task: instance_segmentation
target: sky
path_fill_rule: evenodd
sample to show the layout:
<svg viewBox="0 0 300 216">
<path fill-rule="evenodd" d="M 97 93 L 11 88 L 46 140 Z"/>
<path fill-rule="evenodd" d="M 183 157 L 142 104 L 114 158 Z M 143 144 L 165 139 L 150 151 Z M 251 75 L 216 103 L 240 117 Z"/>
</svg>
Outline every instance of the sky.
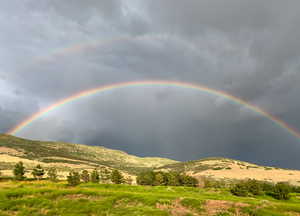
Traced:
<svg viewBox="0 0 300 216">
<path fill-rule="evenodd" d="M 139 0 L 45 0 L 41 1 L 29 0 L 11 0 L 0 3 L 0 133 L 5 133 L 28 117 L 54 103 L 81 91 L 114 83 L 145 80 L 163 80 L 187 82 L 205 86 L 231 94 L 259 107 L 284 121 L 291 126 L 300 131 L 299 99 L 300 85 L 300 30 L 299 26 L 300 14 L 300 2 L 296 0 L 247 0 L 243 1 L 237 0 L 216 1 L 208 0 L 153 0 L 149 1 Z M 182 161 L 219 156 L 243 160 L 266 165 L 300 169 L 300 140 L 265 117 L 222 97 L 198 91 L 167 86 L 145 86 L 145 87 L 117 89 L 83 98 L 63 106 L 35 121 L 15 135 L 32 139 L 61 141 L 103 146 L 124 151 L 140 156 L 153 156 L 166 157 Z"/>
</svg>

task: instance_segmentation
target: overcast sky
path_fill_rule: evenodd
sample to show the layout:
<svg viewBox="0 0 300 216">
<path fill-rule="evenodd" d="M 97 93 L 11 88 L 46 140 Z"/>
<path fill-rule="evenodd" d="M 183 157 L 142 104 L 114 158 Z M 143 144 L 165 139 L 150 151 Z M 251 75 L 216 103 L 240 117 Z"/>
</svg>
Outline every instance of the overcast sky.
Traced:
<svg viewBox="0 0 300 216">
<path fill-rule="evenodd" d="M 116 0 L 10 0 L 1 2 L 0 13 L 0 133 L 4 133 L 27 117 L 61 99 L 81 91 L 111 83 L 142 80 L 169 80 L 195 83 L 219 90 L 225 91 L 258 106 L 283 120 L 300 131 L 300 83 L 300 2 L 296 0 L 244 0 L 184 0 L 130 0 L 126 1 Z M 189 160 L 212 156 L 222 156 L 249 161 L 261 164 L 300 169 L 300 140 L 266 118 L 228 100 L 198 91 L 169 87 L 149 87 L 125 88 L 87 97 L 64 106 L 36 121 L 16 135 L 35 139 L 64 141 L 103 146 L 124 151 L 140 156 L 154 156 L 167 157 L 178 160 Z"/>
</svg>

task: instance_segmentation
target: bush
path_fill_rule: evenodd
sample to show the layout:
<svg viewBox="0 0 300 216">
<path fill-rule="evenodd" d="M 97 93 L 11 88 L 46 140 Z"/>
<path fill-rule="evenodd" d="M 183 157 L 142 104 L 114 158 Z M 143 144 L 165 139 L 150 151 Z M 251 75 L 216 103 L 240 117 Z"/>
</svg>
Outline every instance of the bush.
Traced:
<svg viewBox="0 0 300 216">
<path fill-rule="evenodd" d="M 58 178 L 57 173 L 57 172 L 56 168 L 53 167 L 49 169 L 47 173 L 48 176 L 50 181 L 55 182 L 57 181 L 57 176 Z"/>
<path fill-rule="evenodd" d="M 276 199 L 281 200 L 286 200 L 290 199 L 290 194 L 289 194 L 291 191 L 291 186 L 285 183 L 277 183 L 274 188 L 274 192 L 269 194 Z"/>
<path fill-rule="evenodd" d="M 245 184 L 243 183 L 239 183 L 237 184 L 230 190 L 233 195 L 245 197 L 246 196 L 248 196 L 248 190 Z"/>
<path fill-rule="evenodd" d="M 23 162 L 19 161 L 21 162 L 18 162 L 15 166 L 13 171 L 15 179 L 18 180 L 23 180 L 25 178 L 24 174 L 25 176 L 25 168 L 23 164 Z"/>
<path fill-rule="evenodd" d="M 99 183 L 100 177 L 98 172 L 97 169 L 94 169 L 91 174 L 91 182 L 95 183 Z"/>
<path fill-rule="evenodd" d="M 198 181 L 196 178 L 186 175 L 182 174 L 182 175 L 176 172 L 160 172 L 146 171 L 148 172 L 143 172 L 138 175 L 137 178 L 137 182 L 139 185 L 164 186 L 162 185 L 173 186 L 187 186 L 194 187 L 198 185 Z"/>
<path fill-rule="evenodd" d="M 198 185 L 198 180 L 196 178 L 189 176 L 185 175 L 181 175 L 180 178 L 180 182 L 182 186 L 195 187 Z"/>
<path fill-rule="evenodd" d="M 81 174 L 81 180 L 85 183 L 89 182 L 90 180 L 90 176 L 87 170 L 83 170 Z"/>
<path fill-rule="evenodd" d="M 40 180 L 43 176 L 45 172 L 43 168 L 42 168 L 40 164 L 39 164 L 33 169 L 32 174 L 33 175 L 35 179 L 39 179 Z"/>
<path fill-rule="evenodd" d="M 142 185 L 154 185 L 155 177 L 155 173 L 153 171 L 149 171 L 147 172 L 143 172 L 137 176 L 137 184 Z"/>
<path fill-rule="evenodd" d="M 68 185 L 71 186 L 75 186 L 80 184 L 80 176 L 78 172 L 72 171 L 71 171 L 67 177 Z"/>
<path fill-rule="evenodd" d="M 120 184 L 124 182 L 124 179 L 122 175 L 118 170 L 114 170 L 111 175 L 111 181 L 115 184 Z"/>
</svg>

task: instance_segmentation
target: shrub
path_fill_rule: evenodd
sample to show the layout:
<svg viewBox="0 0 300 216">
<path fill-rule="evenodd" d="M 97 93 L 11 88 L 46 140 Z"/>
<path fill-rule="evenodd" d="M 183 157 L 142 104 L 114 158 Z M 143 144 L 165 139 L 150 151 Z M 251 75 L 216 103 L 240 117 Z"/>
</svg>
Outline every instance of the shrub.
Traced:
<svg viewBox="0 0 300 216">
<path fill-rule="evenodd" d="M 140 173 L 137 177 L 137 184 L 142 185 L 154 185 L 155 177 L 155 173 L 152 171 L 147 171 L 149 172 L 144 172 Z"/>
<path fill-rule="evenodd" d="M 23 164 L 23 162 L 19 161 L 21 162 L 18 162 L 15 166 L 13 171 L 15 179 L 18 180 L 22 180 L 26 177 L 24 177 L 25 173 L 25 168 Z"/>
<path fill-rule="evenodd" d="M 182 186 L 195 187 L 198 185 L 198 180 L 195 178 L 191 176 L 185 175 L 181 175 L 180 178 L 180 182 Z"/>
<path fill-rule="evenodd" d="M 91 182 L 95 183 L 99 183 L 100 177 L 98 172 L 97 169 L 94 169 L 91 174 Z"/>
<path fill-rule="evenodd" d="M 111 175 L 111 181 L 115 184 L 120 184 L 124 182 L 123 176 L 122 175 L 118 170 L 114 170 Z"/>
<path fill-rule="evenodd" d="M 68 185 L 73 186 L 75 186 L 80 184 L 80 176 L 78 172 L 72 171 L 71 171 L 67 177 Z"/>
<path fill-rule="evenodd" d="M 172 186 L 179 186 L 181 185 L 180 181 L 180 177 L 179 173 L 175 172 L 168 172 L 170 173 L 166 173 L 167 183 L 167 185 Z"/>
<path fill-rule="evenodd" d="M 57 177 L 58 177 L 56 168 L 52 167 L 48 170 L 47 174 L 49 178 L 50 181 L 55 182 L 57 181 Z"/>
<path fill-rule="evenodd" d="M 273 193 L 269 194 L 276 199 L 281 200 L 286 200 L 290 199 L 290 195 L 289 194 L 291 191 L 291 186 L 285 183 L 277 183 L 274 188 L 274 189 Z"/>
<path fill-rule="evenodd" d="M 243 183 L 238 183 L 232 188 L 230 189 L 232 190 L 230 190 L 233 195 L 240 196 L 244 196 L 242 197 L 248 196 L 248 190 L 245 184 Z"/>
<path fill-rule="evenodd" d="M 80 177 L 81 177 L 81 180 L 85 183 L 89 182 L 90 180 L 90 176 L 87 170 L 83 170 Z"/>
<path fill-rule="evenodd" d="M 39 179 L 40 180 L 43 176 L 45 172 L 43 168 L 42 168 L 40 164 L 39 164 L 33 169 L 32 174 L 33 175 L 35 179 Z"/>
</svg>

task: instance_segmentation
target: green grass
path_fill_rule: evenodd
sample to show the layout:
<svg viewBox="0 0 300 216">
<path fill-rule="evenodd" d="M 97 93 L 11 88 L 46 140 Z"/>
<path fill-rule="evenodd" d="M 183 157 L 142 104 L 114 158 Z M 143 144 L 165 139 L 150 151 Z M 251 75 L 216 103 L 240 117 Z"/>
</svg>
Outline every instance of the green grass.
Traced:
<svg viewBox="0 0 300 216">
<path fill-rule="evenodd" d="M 12 181 L 0 182 L 0 215 L 20 215 L 24 216 L 28 215 L 32 216 L 39 215 L 73 215 L 71 216 L 90 215 L 171 215 L 171 211 L 174 207 L 174 203 L 179 200 L 180 206 L 190 212 L 185 215 L 205 215 L 205 205 L 206 200 L 226 200 L 232 202 L 246 203 L 248 206 L 241 209 L 246 215 L 256 216 L 279 215 L 284 215 L 288 212 L 300 213 L 300 203 L 299 194 L 292 194 L 292 199 L 288 201 L 279 201 L 267 196 L 244 198 L 234 196 L 226 189 L 212 190 L 197 188 L 177 187 L 157 186 L 159 187 L 103 184 L 82 184 L 76 187 L 68 187 L 65 182 L 52 183 L 47 181 L 16 182 Z M 230 211 L 220 211 L 217 215 L 234 215 L 235 209 L 230 208 Z M 165 208 L 158 208 L 158 205 L 168 206 Z"/>
</svg>

